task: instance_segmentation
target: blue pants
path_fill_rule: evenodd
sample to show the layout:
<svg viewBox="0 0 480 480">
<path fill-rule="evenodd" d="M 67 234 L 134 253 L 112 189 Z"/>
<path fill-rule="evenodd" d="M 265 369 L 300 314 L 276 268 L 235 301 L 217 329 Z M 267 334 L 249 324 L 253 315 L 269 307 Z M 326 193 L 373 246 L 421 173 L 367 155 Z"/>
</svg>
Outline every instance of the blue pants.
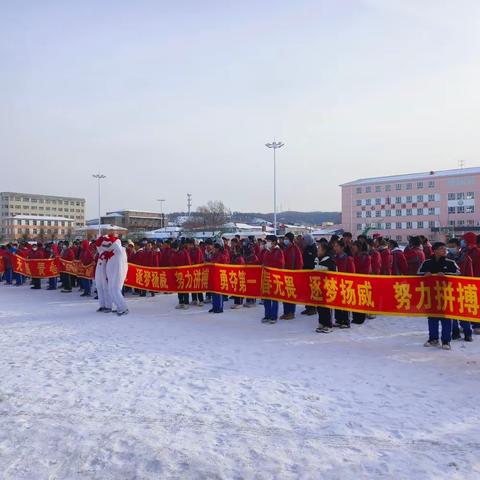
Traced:
<svg viewBox="0 0 480 480">
<path fill-rule="evenodd" d="M 441 321 L 442 329 L 441 336 L 441 340 L 442 344 L 450 343 L 452 335 L 452 320 L 443 318 L 432 317 L 428 317 L 429 337 L 430 341 L 439 339 L 439 324 Z"/>
<path fill-rule="evenodd" d="M 53 278 L 49 278 L 49 286 L 48 288 L 52 289 L 56 289 L 57 287 L 57 277 L 51 277 Z"/>
<path fill-rule="evenodd" d="M 80 278 L 80 282 L 83 289 L 84 290 L 84 294 L 89 295 L 91 294 L 91 287 L 92 283 L 91 280 L 84 278 Z"/>
<path fill-rule="evenodd" d="M 25 278 L 20 274 L 18 273 L 14 273 L 14 276 L 16 283 L 17 286 L 21 285 L 25 282 Z"/>
<path fill-rule="evenodd" d="M 265 299 L 264 300 L 265 318 L 272 320 L 277 320 L 278 316 L 279 302 L 277 301 Z"/>
<path fill-rule="evenodd" d="M 283 304 L 283 308 L 284 314 L 294 314 L 295 316 L 296 308 L 296 304 L 288 303 L 284 302 Z"/>
<path fill-rule="evenodd" d="M 11 285 L 12 284 L 13 276 L 13 271 L 12 267 L 7 267 L 5 273 L 5 279 L 6 283 Z"/>
<path fill-rule="evenodd" d="M 452 333 L 456 333 L 459 334 L 460 332 L 459 322 L 463 330 L 464 334 L 467 338 L 469 336 L 471 337 L 473 332 L 472 331 L 472 327 L 470 322 L 464 321 L 453 320 L 452 327 Z"/>
<path fill-rule="evenodd" d="M 224 297 L 221 295 L 214 293 L 212 295 L 212 308 L 214 312 L 223 312 L 223 307 Z"/>
</svg>

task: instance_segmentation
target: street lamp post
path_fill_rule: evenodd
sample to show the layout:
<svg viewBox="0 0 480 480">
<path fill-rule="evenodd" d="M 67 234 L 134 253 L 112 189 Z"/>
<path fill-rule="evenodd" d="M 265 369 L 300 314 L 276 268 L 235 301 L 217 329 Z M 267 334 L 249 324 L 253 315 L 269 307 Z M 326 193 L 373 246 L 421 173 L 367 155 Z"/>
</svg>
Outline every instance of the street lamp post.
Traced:
<svg viewBox="0 0 480 480">
<path fill-rule="evenodd" d="M 98 181 L 98 232 L 99 238 L 101 235 L 101 192 L 100 183 L 101 179 L 107 178 L 106 177 L 106 176 L 102 174 L 98 173 L 99 174 L 93 174 L 92 177 L 97 179 Z"/>
<path fill-rule="evenodd" d="M 276 149 L 280 148 L 284 146 L 284 142 L 280 142 L 273 141 L 273 142 L 264 144 L 267 147 L 273 149 L 274 167 L 274 182 L 273 180 L 274 186 L 274 230 L 275 236 L 277 233 L 277 211 L 276 184 Z"/>
<path fill-rule="evenodd" d="M 160 202 L 160 210 L 162 222 L 162 227 L 165 228 L 165 220 L 163 212 L 163 203 L 167 200 L 163 199 L 157 199 L 158 202 Z"/>
</svg>

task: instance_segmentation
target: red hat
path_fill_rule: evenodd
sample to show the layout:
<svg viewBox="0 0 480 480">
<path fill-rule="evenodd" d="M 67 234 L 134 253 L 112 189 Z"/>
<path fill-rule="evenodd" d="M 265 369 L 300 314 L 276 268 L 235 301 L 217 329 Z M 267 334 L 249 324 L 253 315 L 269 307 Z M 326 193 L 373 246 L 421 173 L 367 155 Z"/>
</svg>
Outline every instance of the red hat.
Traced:
<svg viewBox="0 0 480 480">
<path fill-rule="evenodd" d="M 477 241 L 477 237 L 475 233 L 473 232 L 466 232 L 463 236 L 463 238 L 469 246 L 470 245 L 475 245 Z"/>
</svg>

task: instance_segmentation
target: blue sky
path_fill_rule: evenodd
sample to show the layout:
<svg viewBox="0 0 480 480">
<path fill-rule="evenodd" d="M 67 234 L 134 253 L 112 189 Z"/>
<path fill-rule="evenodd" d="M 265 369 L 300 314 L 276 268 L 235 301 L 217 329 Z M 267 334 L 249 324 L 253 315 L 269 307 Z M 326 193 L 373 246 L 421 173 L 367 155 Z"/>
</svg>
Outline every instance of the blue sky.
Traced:
<svg viewBox="0 0 480 480">
<path fill-rule="evenodd" d="M 157 198 L 166 198 L 166 211 L 185 209 L 187 191 L 193 194 L 194 208 L 212 199 L 222 200 L 231 210 L 272 211 L 272 157 L 263 144 L 275 138 L 287 144 L 278 154 L 278 204 L 284 210 L 340 210 L 340 183 L 360 177 L 458 167 L 458 160 L 465 160 L 467 166 L 478 166 L 480 142 L 478 122 L 480 102 L 480 1 L 387 0 L 266 2 L 192 1 L 165 2 L 161 1 L 20 1 L 0 3 L 0 110 L 1 174 L 0 189 L 87 197 L 89 217 L 96 213 L 96 185 L 90 174 L 99 171 L 107 175 L 103 198 L 105 209 L 129 208 L 158 209 Z"/>
</svg>

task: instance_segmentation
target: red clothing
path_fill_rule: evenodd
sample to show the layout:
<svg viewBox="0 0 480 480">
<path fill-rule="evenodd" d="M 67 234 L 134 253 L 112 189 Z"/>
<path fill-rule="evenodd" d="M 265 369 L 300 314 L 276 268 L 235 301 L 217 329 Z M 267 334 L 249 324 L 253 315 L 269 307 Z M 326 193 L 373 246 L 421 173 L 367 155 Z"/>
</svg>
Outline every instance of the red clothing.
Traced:
<svg viewBox="0 0 480 480">
<path fill-rule="evenodd" d="M 189 250 L 188 250 L 191 260 L 191 264 L 194 265 L 200 264 L 204 263 L 204 255 L 202 251 L 199 247 L 194 247 Z"/>
<path fill-rule="evenodd" d="M 162 250 L 162 255 L 161 262 L 159 266 L 164 267 L 172 266 L 171 261 L 172 254 L 173 250 L 169 247 L 167 247 Z"/>
<path fill-rule="evenodd" d="M 212 251 L 209 260 L 210 263 L 227 264 L 228 263 L 225 255 L 224 252 L 219 251 L 219 252 Z"/>
<path fill-rule="evenodd" d="M 191 265 L 191 261 L 190 256 L 187 250 L 185 249 L 181 249 L 177 250 L 172 250 L 171 257 L 170 262 L 171 260 L 171 266 L 180 266 Z"/>
<path fill-rule="evenodd" d="M 404 254 L 408 267 L 408 275 L 416 275 L 420 267 L 425 260 L 425 253 L 421 248 L 417 247 L 413 247 L 405 251 Z"/>
<path fill-rule="evenodd" d="M 392 274 L 392 270 L 393 258 L 391 252 L 388 248 L 383 248 L 380 250 L 381 260 L 381 265 L 380 274 L 383 275 L 390 275 Z"/>
<path fill-rule="evenodd" d="M 467 251 L 468 253 L 469 258 L 470 256 L 472 262 L 473 276 L 478 277 L 480 277 L 480 250 L 478 247 L 474 246 L 469 246 Z"/>
<path fill-rule="evenodd" d="M 285 263 L 285 268 L 291 270 L 299 270 L 303 269 L 303 256 L 301 251 L 296 244 L 291 243 L 284 251 Z"/>
<path fill-rule="evenodd" d="M 355 266 L 355 264 L 353 258 L 344 253 L 345 254 L 335 256 L 335 262 L 337 266 L 337 271 L 339 272 L 352 273 L 356 273 Z"/>
<path fill-rule="evenodd" d="M 140 265 L 151 267 L 158 267 L 157 259 L 157 255 L 155 251 L 153 250 L 144 250 L 141 259 L 143 263 Z"/>
<path fill-rule="evenodd" d="M 45 252 L 43 248 L 39 248 L 35 250 L 33 249 L 29 251 L 28 258 L 31 259 L 45 259 Z"/>
<path fill-rule="evenodd" d="M 433 249 L 431 244 L 429 243 L 431 242 L 428 242 L 423 245 L 423 251 L 426 259 L 430 259 L 433 255 Z"/>
<path fill-rule="evenodd" d="M 257 255 L 253 254 L 245 258 L 245 263 L 248 265 L 259 265 L 260 263 L 259 259 L 258 259 Z"/>
<path fill-rule="evenodd" d="M 269 250 L 265 250 L 263 257 L 263 265 L 267 267 L 279 268 L 281 269 L 285 268 L 285 258 L 282 250 L 278 246 Z"/>
<path fill-rule="evenodd" d="M 355 268 L 355 273 L 364 274 L 371 274 L 372 272 L 371 258 L 369 254 L 365 252 L 363 252 L 356 255 L 353 257 Z"/>
<path fill-rule="evenodd" d="M 67 247 L 63 249 L 61 254 L 61 258 L 68 261 L 73 261 L 75 258 L 74 252 L 72 248 L 68 247 Z"/>
<path fill-rule="evenodd" d="M 405 254 L 398 248 L 392 249 L 392 275 L 405 275 L 409 274 L 409 266 L 407 262 Z M 417 274 L 418 269 L 414 273 Z"/>
<path fill-rule="evenodd" d="M 245 265 L 246 262 L 245 261 L 244 257 L 241 255 L 231 255 L 231 258 L 230 263 L 234 265 Z"/>
<path fill-rule="evenodd" d="M 373 249 L 370 254 L 371 258 L 371 262 L 372 274 L 379 275 L 381 271 L 381 265 L 382 261 L 381 256 L 379 251 L 375 249 Z"/>
<path fill-rule="evenodd" d="M 467 276 L 469 277 L 474 276 L 473 265 L 473 263 L 471 257 L 467 254 L 462 254 L 461 256 L 455 259 L 456 262 L 460 269 L 460 275 L 463 276 Z"/>
<path fill-rule="evenodd" d="M 88 240 L 84 240 L 81 247 L 79 259 L 83 265 L 87 266 L 93 263 L 94 257 L 93 253 L 90 247 Z"/>
</svg>

